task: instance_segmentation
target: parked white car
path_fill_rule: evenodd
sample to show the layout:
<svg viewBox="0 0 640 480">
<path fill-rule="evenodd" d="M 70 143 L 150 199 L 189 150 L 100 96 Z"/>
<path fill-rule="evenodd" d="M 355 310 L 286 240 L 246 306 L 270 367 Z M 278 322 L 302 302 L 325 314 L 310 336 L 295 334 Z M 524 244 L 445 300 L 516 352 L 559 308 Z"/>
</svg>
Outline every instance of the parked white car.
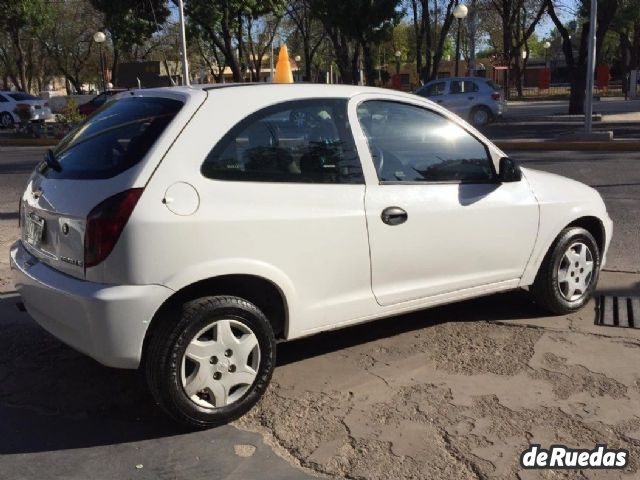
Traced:
<svg viewBox="0 0 640 480">
<path fill-rule="evenodd" d="M 49 333 L 112 368 L 143 368 L 156 401 L 174 418 L 187 425 L 206 427 L 226 422 L 248 411 L 265 391 L 275 366 L 276 340 L 287 340 L 345 326 L 484 295 L 528 286 L 537 303 L 557 314 L 581 309 L 593 292 L 612 234 L 612 224 L 600 195 L 589 186 L 558 176 L 520 167 L 471 126 L 434 103 L 414 95 L 366 87 L 256 84 L 197 88 L 184 87 L 133 91 L 110 103 L 65 137 L 33 172 L 20 203 L 22 238 L 11 247 L 11 265 L 25 308 Z"/>
<path fill-rule="evenodd" d="M 20 117 L 14 112 L 19 105 L 26 105 L 29 110 L 31 121 L 43 121 L 52 117 L 52 114 L 47 101 L 33 95 L 21 92 L 0 91 L 0 126 L 4 128 L 13 128 L 16 124 L 20 123 Z"/>
<path fill-rule="evenodd" d="M 434 80 L 419 88 L 415 93 L 437 103 L 467 120 L 477 127 L 486 125 L 503 114 L 504 102 L 500 87 L 491 80 L 479 77 L 454 77 Z"/>
</svg>

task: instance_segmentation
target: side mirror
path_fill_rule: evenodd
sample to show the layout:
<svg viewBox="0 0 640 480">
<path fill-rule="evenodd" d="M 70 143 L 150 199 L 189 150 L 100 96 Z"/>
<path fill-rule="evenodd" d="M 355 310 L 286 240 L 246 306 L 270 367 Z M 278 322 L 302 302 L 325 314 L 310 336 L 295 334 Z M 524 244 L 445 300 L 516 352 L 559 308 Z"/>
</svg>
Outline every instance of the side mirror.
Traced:
<svg viewBox="0 0 640 480">
<path fill-rule="evenodd" d="M 499 162 L 498 180 L 503 183 L 512 182 L 519 182 L 522 178 L 522 173 L 520 168 L 518 164 L 512 159 L 508 157 L 502 157 Z"/>
</svg>

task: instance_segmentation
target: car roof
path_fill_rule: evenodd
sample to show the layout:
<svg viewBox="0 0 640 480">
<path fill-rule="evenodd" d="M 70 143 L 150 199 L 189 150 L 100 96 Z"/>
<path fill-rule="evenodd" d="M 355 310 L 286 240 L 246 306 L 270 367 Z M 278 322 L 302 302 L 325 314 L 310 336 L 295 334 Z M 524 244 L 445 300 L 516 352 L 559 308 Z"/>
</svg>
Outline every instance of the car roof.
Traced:
<svg viewBox="0 0 640 480">
<path fill-rule="evenodd" d="M 444 77 L 446 78 L 442 78 L 431 80 L 424 85 L 431 83 L 442 81 L 461 80 L 465 81 L 472 80 L 484 81 L 491 80 L 483 77 Z"/>
<path fill-rule="evenodd" d="M 175 92 L 190 95 L 197 94 L 197 92 L 203 91 L 211 93 L 219 90 L 231 93 L 230 89 L 241 89 L 242 93 L 238 92 L 241 96 L 254 94 L 267 95 L 271 93 L 276 93 L 280 94 L 284 91 L 293 97 L 306 97 L 311 98 L 315 95 L 324 96 L 334 96 L 347 98 L 364 93 L 373 93 L 386 94 L 393 93 L 402 95 L 405 92 L 380 88 L 355 85 L 302 83 L 284 84 L 266 83 L 237 83 L 215 84 L 199 84 L 188 86 L 177 86 L 138 90 L 140 92 Z"/>
</svg>

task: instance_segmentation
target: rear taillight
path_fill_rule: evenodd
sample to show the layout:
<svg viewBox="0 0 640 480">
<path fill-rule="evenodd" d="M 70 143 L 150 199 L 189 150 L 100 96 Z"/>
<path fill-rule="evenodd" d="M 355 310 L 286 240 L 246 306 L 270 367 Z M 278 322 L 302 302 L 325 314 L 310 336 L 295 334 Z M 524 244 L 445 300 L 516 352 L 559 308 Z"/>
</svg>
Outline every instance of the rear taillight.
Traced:
<svg viewBox="0 0 640 480">
<path fill-rule="evenodd" d="M 491 94 L 491 98 L 494 100 L 500 100 L 500 93 L 496 92 L 494 92 Z"/>
<path fill-rule="evenodd" d="M 48 102 L 45 102 L 44 104 L 44 108 L 47 108 L 48 106 Z"/>
<path fill-rule="evenodd" d="M 112 251 L 134 208 L 143 192 L 143 188 L 135 188 L 120 193 L 108 198 L 96 206 L 88 215 L 85 232 L 85 249 L 84 256 L 86 268 L 96 266 L 106 258 Z"/>
</svg>

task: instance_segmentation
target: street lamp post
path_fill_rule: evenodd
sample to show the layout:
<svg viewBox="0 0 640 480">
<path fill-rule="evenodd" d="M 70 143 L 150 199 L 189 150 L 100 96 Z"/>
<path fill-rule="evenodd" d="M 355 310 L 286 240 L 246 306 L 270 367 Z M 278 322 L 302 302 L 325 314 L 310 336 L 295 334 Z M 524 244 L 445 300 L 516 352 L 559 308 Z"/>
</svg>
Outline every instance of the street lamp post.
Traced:
<svg viewBox="0 0 640 480">
<path fill-rule="evenodd" d="M 588 51 L 586 79 L 586 95 L 584 107 L 585 113 L 585 131 L 588 135 L 592 133 L 593 94 L 595 66 L 596 44 L 597 0 L 591 0 L 588 46 Z"/>
<path fill-rule="evenodd" d="M 102 45 L 106 39 L 106 35 L 101 31 L 97 31 L 99 32 L 94 33 L 93 38 L 94 42 L 98 44 L 99 48 L 100 67 L 101 77 L 101 83 L 102 91 L 106 91 L 105 69 L 104 62 Z"/>
<path fill-rule="evenodd" d="M 549 66 L 548 57 L 548 51 L 551 46 L 551 44 L 549 41 L 545 41 L 543 44 L 543 46 L 545 54 L 545 65 L 548 69 Z"/>
<path fill-rule="evenodd" d="M 183 0 L 179 0 L 178 3 L 179 16 L 180 32 L 181 56 L 181 60 L 183 73 L 183 85 L 190 86 L 190 78 L 188 61 L 187 56 L 186 33 L 185 24 L 184 9 Z"/>
<path fill-rule="evenodd" d="M 301 57 L 300 55 L 296 55 L 294 58 L 294 59 L 296 63 L 297 73 L 298 81 L 300 81 L 300 67 Z"/>
<path fill-rule="evenodd" d="M 457 77 L 459 74 L 460 43 L 460 39 L 462 19 L 466 17 L 468 13 L 468 8 L 464 5 L 460 4 L 455 7 L 453 12 L 453 16 L 458 20 L 458 26 L 456 43 L 455 60 L 455 76 Z"/>
<path fill-rule="evenodd" d="M 398 74 L 399 76 L 400 70 L 400 61 L 401 53 L 398 49 L 398 51 L 396 51 L 394 55 L 396 60 L 396 74 Z"/>
</svg>

